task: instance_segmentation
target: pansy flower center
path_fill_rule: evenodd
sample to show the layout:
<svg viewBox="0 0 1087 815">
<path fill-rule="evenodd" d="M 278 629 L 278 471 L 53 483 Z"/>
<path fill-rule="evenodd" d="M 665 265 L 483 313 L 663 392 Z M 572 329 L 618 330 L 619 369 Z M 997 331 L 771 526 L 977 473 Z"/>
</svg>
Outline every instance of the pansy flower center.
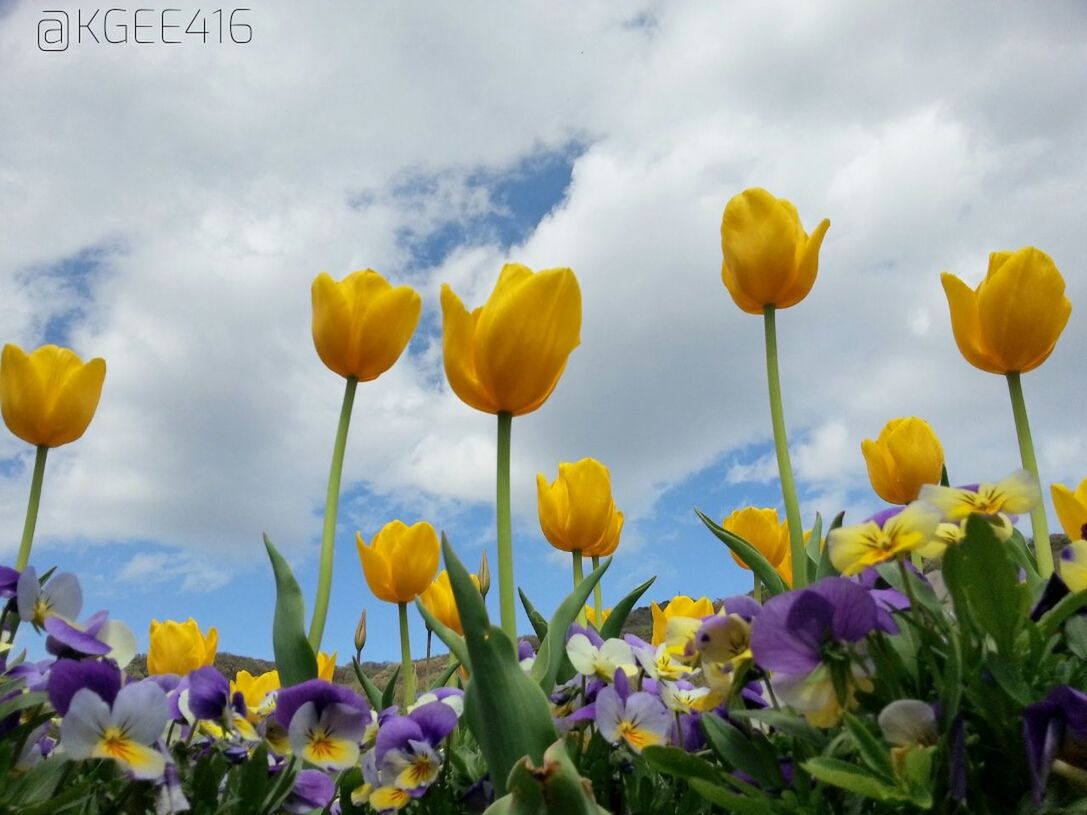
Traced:
<svg viewBox="0 0 1087 815">
<path fill-rule="evenodd" d="M 338 746 L 335 739 L 327 731 L 321 730 L 313 730 L 309 735 L 309 751 L 316 759 L 328 759 L 333 757 L 338 754 Z"/>
<path fill-rule="evenodd" d="M 627 721 L 620 721 L 617 729 L 619 734 L 626 742 L 639 751 L 648 746 L 654 745 L 659 743 L 659 738 L 653 733 L 649 731 L 638 727 L 637 722 Z"/>
<path fill-rule="evenodd" d="M 100 748 L 105 755 L 127 764 L 133 763 L 135 757 L 132 742 L 119 727 L 108 727 L 103 734 L 100 743 Z"/>
</svg>

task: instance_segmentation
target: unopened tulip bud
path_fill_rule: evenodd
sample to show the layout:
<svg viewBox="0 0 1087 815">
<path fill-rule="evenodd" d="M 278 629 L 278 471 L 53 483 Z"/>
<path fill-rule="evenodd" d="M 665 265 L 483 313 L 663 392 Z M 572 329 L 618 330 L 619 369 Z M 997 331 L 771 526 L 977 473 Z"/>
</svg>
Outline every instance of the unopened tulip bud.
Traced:
<svg viewBox="0 0 1087 815">
<path fill-rule="evenodd" d="M 360 658 L 366 642 L 367 636 L 367 614 L 365 608 L 361 613 L 358 623 L 355 630 L 354 643 L 356 650 L 356 658 Z"/>
<path fill-rule="evenodd" d="M 488 558 L 485 548 L 481 553 L 480 565 L 477 577 L 481 596 L 485 599 L 489 591 L 491 583 L 491 577 Z"/>
</svg>

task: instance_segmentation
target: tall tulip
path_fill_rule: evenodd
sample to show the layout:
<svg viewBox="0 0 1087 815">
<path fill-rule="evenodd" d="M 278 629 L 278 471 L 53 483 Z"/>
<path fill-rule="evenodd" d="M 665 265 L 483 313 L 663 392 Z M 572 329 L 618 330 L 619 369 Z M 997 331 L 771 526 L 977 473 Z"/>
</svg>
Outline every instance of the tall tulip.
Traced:
<svg viewBox="0 0 1087 815">
<path fill-rule="evenodd" d="M 1035 247 L 1025 247 L 1015 251 L 991 252 L 986 278 L 973 290 L 951 273 L 942 273 L 941 280 L 947 297 L 955 339 L 961 353 L 970 364 L 990 373 L 1003 374 L 1007 379 L 1023 466 L 1038 479 L 1039 473 L 1032 440 L 1020 376 L 1042 364 L 1053 351 L 1071 313 L 1071 303 L 1065 295 L 1065 281 L 1050 256 Z M 1036 558 L 1042 576 L 1047 577 L 1054 571 L 1044 504 L 1040 502 L 1031 513 Z"/>
<path fill-rule="evenodd" d="M 516 636 L 512 542 L 509 494 L 510 445 L 512 418 L 538 409 L 552 393 L 565 368 L 568 357 L 580 342 L 581 294 L 575 274 L 568 268 L 558 268 L 534 272 L 520 264 L 505 264 L 486 304 L 469 312 L 447 283 L 442 289 L 444 368 L 452 390 L 467 404 L 479 410 L 497 415 L 498 423 L 496 508 L 497 524 L 499 590 L 502 627 L 513 640 Z"/>
<path fill-rule="evenodd" d="M 18 345 L 6 344 L 0 359 L 0 409 L 5 423 L 14 435 L 36 447 L 36 457 L 23 532 L 15 568 L 22 571 L 28 563 L 34 535 L 48 450 L 77 440 L 84 434 L 96 411 L 106 371 L 104 359 L 96 358 L 84 363 L 72 350 L 52 345 L 43 345 L 28 355 Z"/>
<path fill-rule="evenodd" d="M 884 426 L 876 440 L 867 439 L 862 442 L 861 449 L 866 462 L 870 482 L 876 494 L 889 503 L 905 505 L 917 499 L 923 484 L 940 484 L 944 465 L 944 452 L 940 441 L 931 427 L 925 420 L 917 417 L 894 418 Z"/>
<path fill-rule="evenodd" d="M 779 471 L 789 530 L 794 587 L 804 587 L 806 580 L 801 518 L 789 453 L 783 412 L 778 364 L 775 309 L 791 307 L 807 296 L 817 276 L 819 251 L 830 221 L 822 220 L 810 236 L 804 230 L 795 206 L 785 199 L 778 199 L 762 188 L 751 188 L 732 198 L 726 206 L 722 219 L 721 234 L 723 256 L 722 279 L 735 303 L 747 313 L 763 315 L 771 415 Z"/>
<path fill-rule="evenodd" d="M 762 554 L 788 585 L 792 584 L 791 556 L 789 531 L 787 522 L 779 520 L 777 509 L 746 507 L 732 512 L 722 523 L 723 528 L 742 538 Z M 743 568 L 749 570 L 750 566 L 730 550 L 733 560 Z"/>
<path fill-rule="evenodd" d="M 215 627 L 209 628 L 206 636 L 192 617 L 184 622 L 151 620 L 149 632 L 149 648 L 147 658 L 147 670 L 149 674 L 170 674 L 185 675 L 199 668 L 213 665 L 217 653 L 218 633 Z"/>
<path fill-rule="evenodd" d="M 425 592 L 435 575 L 438 566 L 440 546 L 435 529 L 428 522 L 419 522 L 409 527 L 400 520 L 394 520 L 383 527 L 368 546 L 358 533 L 356 545 L 367 584 L 378 599 L 398 605 L 402 655 L 402 675 L 404 679 L 404 703 L 409 706 L 414 700 L 415 679 L 410 650 L 407 605 Z"/>
<path fill-rule="evenodd" d="M 612 554 L 617 547 L 623 524 L 623 513 L 617 509 L 611 491 L 610 473 L 604 465 L 592 458 L 585 458 L 575 463 L 563 462 L 559 464 L 559 477 L 550 485 L 543 474 L 537 474 L 538 510 L 540 524 L 546 538 L 555 548 L 572 553 L 575 587 L 583 580 L 582 555 L 589 554 L 596 568 L 600 557 Z M 602 612 L 602 593 L 598 582 L 595 588 L 594 601 L 598 613 Z"/>
<path fill-rule="evenodd" d="M 327 615 L 333 567 L 334 542 L 344 454 L 356 388 L 359 381 L 372 381 L 393 366 L 407 345 L 418 323 L 421 311 L 421 297 L 409 286 L 394 287 L 374 270 L 355 271 L 337 283 L 326 273 L 319 274 L 312 283 L 312 332 L 316 350 L 323 364 L 347 380 L 333 452 L 326 497 L 317 592 L 308 640 L 316 654 L 319 650 Z"/>
</svg>

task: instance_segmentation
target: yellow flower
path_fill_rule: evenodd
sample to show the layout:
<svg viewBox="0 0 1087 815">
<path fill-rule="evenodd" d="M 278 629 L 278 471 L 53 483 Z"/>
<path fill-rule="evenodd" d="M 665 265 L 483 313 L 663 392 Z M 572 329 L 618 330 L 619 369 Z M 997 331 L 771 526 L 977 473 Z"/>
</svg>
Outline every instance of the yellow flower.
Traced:
<svg viewBox="0 0 1087 815">
<path fill-rule="evenodd" d="M 762 314 L 766 305 L 784 309 L 800 302 L 810 291 L 817 275 L 819 250 L 830 221 L 824 218 L 809 237 L 802 227 L 796 208 L 787 200 L 777 198 L 762 188 L 751 188 L 733 197 L 725 207 L 721 228 L 723 256 L 722 279 L 736 304 L 747 313 Z"/>
<path fill-rule="evenodd" d="M 438 566 L 440 545 L 434 528 L 428 522 L 419 522 L 409 527 L 399 520 L 394 520 L 383 527 L 368 546 L 358 533 L 356 543 L 365 578 L 373 594 L 379 599 L 392 603 L 411 602 L 426 589 L 435 575 Z"/>
<path fill-rule="evenodd" d="M 581 296 L 577 280 L 570 268 L 555 268 L 534 273 L 522 264 L 505 264 L 488 302 L 470 313 L 447 283 L 442 286 L 444 367 L 450 386 L 463 401 L 476 409 L 493 414 L 506 412 L 515 416 L 530 413 L 543 404 L 555 388 L 571 352 L 580 344 Z"/>
<path fill-rule="evenodd" d="M 1061 484 L 1051 484 L 1051 494 L 1056 512 L 1065 533 L 1071 540 L 1087 539 L 1087 479 L 1084 479 L 1074 492 Z"/>
<path fill-rule="evenodd" d="M 949 305 L 954 336 L 961 353 L 970 364 L 985 371 L 1001 374 L 1030 371 L 1044 362 L 1051 353 L 1069 318 L 1072 304 L 1065 295 L 1065 282 L 1053 261 L 1047 254 L 1031 246 L 1015 251 L 991 252 L 987 276 L 974 291 L 951 273 L 942 273 L 941 278 Z"/>
<path fill-rule="evenodd" d="M 196 621 L 191 617 L 185 622 L 152 620 L 150 625 L 149 648 L 147 659 L 147 670 L 149 674 L 170 674 L 185 675 L 198 668 L 213 665 L 217 651 L 218 633 L 216 627 L 209 628 L 206 637 L 201 631 Z"/>
<path fill-rule="evenodd" d="M 742 538 L 760 552 L 772 566 L 777 567 L 789 553 L 789 538 L 787 522 L 779 519 L 776 509 L 747 507 L 733 512 L 721 523 L 724 529 Z M 733 560 L 742 568 L 750 570 L 749 566 L 732 551 Z"/>
<path fill-rule="evenodd" d="M 96 358 L 84 364 L 72 350 L 52 345 L 41 346 L 28 356 L 18 345 L 6 344 L 3 349 L 0 365 L 0 407 L 4 421 L 13 434 L 30 444 L 56 447 L 78 440 L 85 432 L 96 411 L 106 371 L 104 359 Z"/>
<path fill-rule="evenodd" d="M 608 469 L 595 459 L 585 458 L 576 463 L 560 462 L 558 478 L 550 486 L 543 474 L 537 474 L 538 510 L 540 524 L 546 538 L 555 548 L 569 552 L 578 551 L 591 556 L 604 556 L 612 554 L 617 547 L 623 524 L 623 513 L 617 510 L 612 495 Z"/>
<path fill-rule="evenodd" d="M 986 515 L 1011 514 L 1018 515 L 1029 513 L 1041 499 L 1040 490 L 1036 478 L 1026 470 L 1019 469 L 997 483 L 981 483 L 974 489 L 946 487 L 935 485 L 923 485 L 920 494 L 920 500 L 933 504 L 943 513 L 943 519 L 952 522 L 961 522 L 974 513 Z"/>
<path fill-rule="evenodd" d="M 440 622 L 457 633 L 463 635 L 463 628 L 456 605 L 447 571 L 443 569 L 425 591 L 419 596 L 424 607 Z M 471 573 L 470 577 L 479 589 L 479 579 L 477 575 Z"/>
<path fill-rule="evenodd" d="M 330 682 L 334 682 L 334 674 L 336 666 L 337 652 L 335 651 L 329 654 L 321 650 L 317 655 L 318 678 Z"/>
<path fill-rule="evenodd" d="M 651 609 L 653 625 L 652 638 L 652 645 L 657 646 L 667 641 L 668 620 L 678 617 L 696 618 L 700 619 L 714 614 L 713 604 L 708 597 L 702 597 L 696 601 L 685 595 L 679 595 L 672 598 L 663 610 L 655 601 L 651 605 Z"/>
<path fill-rule="evenodd" d="M 599 630 L 605 621 L 610 617 L 612 610 L 611 608 L 602 609 L 601 618 L 597 620 L 596 612 L 593 606 L 586 605 L 584 608 L 586 618 L 590 625 Z"/>
<path fill-rule="evenodd" d="M 852 576 L 866 568 L 914 551 L 925 553 L 936 537 L 941 518 L 940 512 L 935 506 L 917 500 L 890 517 L 883 513 L 873 519 L 857 525 L 840 527 L 831 531 L 828 541 L 831 562 L 844 576 Z M 942 551 L 942 543 L 938 551 Z"/>
<path fill-rule="evenodd" d="M 231 699 L 237 691 L 242 693 L 246 707 L 246 717 L 250 722 L 255 723 L 267 713 L 264 704 L 269 694 L 281 688 L 279 675 L 277 669 L 254 676 L 245 670 L 239 670 L 230 686 Z"/>
<path fill-rule="evenodd" d="M 312 283 L 312 332 L 317 352 L 326 366 L 339 375 L 365 381 L 376 379 L 393 365 L 406 347 L 417 325 L 421 311 L 421 297 L 409 286 L 392 287 L 378 272 L 368 269 L 352 273 L 337 283 L 326 272 L 317 276 Z"/>
<path fill-rule="evenodd" d="M 1062 580 L 1073 593 L 1087 590 L 1087 540 L 1075 540 L 1061 551 L 1059 561 L 1059 571 Z"/>
<path fill-rule="evenodd" d="M 865 439 L 861 445 L 872 487 L 879 497 L 892 504 L 908 504 L 917 498 L 923 484 L 938 484 L 941 479 L 944 462 L 944 452 L 941 444 L 928 422 L 917 417 L 891 419 L 881 431 L 876 441 Z"/>
</svg>

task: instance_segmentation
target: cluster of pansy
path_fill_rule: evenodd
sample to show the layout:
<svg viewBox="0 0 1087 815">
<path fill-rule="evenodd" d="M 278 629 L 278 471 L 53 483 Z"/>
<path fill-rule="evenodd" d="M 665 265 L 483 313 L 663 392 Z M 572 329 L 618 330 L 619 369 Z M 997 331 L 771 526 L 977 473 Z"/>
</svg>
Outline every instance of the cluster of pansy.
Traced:
<svg viewBox="0 0 1087 815">
<path fill-rule="evenodd" d="M 83 597 L 77 577 L 61 572 L 40 581 L 33 566 L 20 571 L 0 566 L 0 598 L 5 605 L 0 625 L 6 642 L 18 625 L 14 617 L 46 634 L 45 648 L 52 657 L 36 662 L 11 657 L 10 641 L 0 655 L 0 705 L 26 694 L 41 694 L 53 713 L 22 740 L 16 770 L 23 773 L 46 759 L 109 759 L 129 778 L 156 786 L 158 813 L 184 812 L 190 808 L 175 757 L 179 747 L 191 758 L 219 753 L 233 766 L 252 760 L 267 761 L 269 777 L 293 772 L 289 792 L 281 803 L 287 812 L 308 812 L 334 804 L 340 772 L 360 768 L 364 783 L 352 792 L 353 803 L 392 813 L 421 797 L 439 777 L 444 763 L 443 742 L 456 728 L 463 706 L 460 688 L 440 688 L 423 694 L 402 714 L 396 706 L 377 713 L 360 694 L 331 682 L 336 655 L 319 654 L 320 678 L 281 689 L 277 670 L 255 676 L 243 670 L 231 682 L 212 666 L 218 644 L 215 628 L 204 634 L 193 620 L 152 622 L 147 678 L 135 679 L 124 672 L 135 653 L 135 640 L 129 628 L 99 612 L 78 623 Z M 18 710 L 0 721 L 0 740 L 21 724 Z"/>
</svg>

